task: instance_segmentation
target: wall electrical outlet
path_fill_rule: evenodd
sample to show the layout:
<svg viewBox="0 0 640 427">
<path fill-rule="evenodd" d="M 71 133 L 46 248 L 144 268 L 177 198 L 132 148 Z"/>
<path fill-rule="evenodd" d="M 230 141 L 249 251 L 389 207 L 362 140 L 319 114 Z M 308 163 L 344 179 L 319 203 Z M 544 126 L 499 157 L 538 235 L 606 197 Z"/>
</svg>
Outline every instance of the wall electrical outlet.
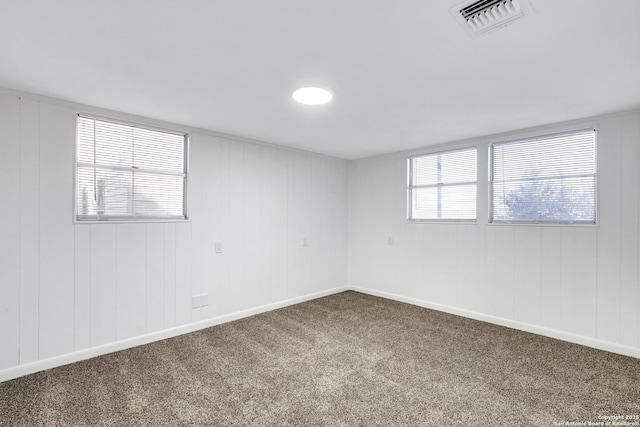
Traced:
<svg viewBox="0 0 640 427">
<path fill-rule="evenodd" d="M 221 241 L 215 241 L 214 245 L 215 251 L 215 253 L 223 253 L 223 242 Z"/>
<path fill-rule="evenodd" d="M 309 241 L 307 236 L 302 236 L 301 243 L 302 241 L 302 246 L 307 246 L 309 245 Z"/>
<path fill-rule="evenodd" d="M 394 240 L 393 236 L 389 236 L 388 239 L 388 245 L 392 245 L 394 244 Z"/>
<path fill-rule="evenodd" d="M 192 309 L 195 309 L 201 307 L 201 296 L 199 295 L 193 295 L 192 298 Z"/>
</svg>

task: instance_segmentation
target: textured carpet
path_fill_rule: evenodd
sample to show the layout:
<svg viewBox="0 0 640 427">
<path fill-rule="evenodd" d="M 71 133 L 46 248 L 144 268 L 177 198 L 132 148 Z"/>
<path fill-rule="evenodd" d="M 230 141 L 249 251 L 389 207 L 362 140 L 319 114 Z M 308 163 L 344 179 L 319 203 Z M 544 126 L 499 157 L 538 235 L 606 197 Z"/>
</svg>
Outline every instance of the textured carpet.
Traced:
<svg viewBox="0 0 640 427">
<path fill-rule="evenodd" d="M 640 415 L 640 360 L 353 292 L 345 292 L 181 336 L 0 383 L 0 425 L 208 425 L 380 426 L 404 425 L 453 426 L 556 426 L 600 421 L 599 416 Z"/>
</svg>

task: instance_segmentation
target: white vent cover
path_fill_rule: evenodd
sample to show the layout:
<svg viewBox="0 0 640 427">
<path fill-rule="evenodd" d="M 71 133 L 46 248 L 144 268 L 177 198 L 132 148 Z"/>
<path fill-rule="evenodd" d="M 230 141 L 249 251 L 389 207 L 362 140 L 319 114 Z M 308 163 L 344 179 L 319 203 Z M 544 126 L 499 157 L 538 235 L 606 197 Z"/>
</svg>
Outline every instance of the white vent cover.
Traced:
<svg viewBox="0 0 640 427">
<path fill-rule="evenodd" d="M 516 20 L 532 14 L 532 9 L 528 0 L 468 0 L 451 9 L 450 12 L 454 17 L 469 34 L 474 37 L 484 34 L 493 29 L 503 27 L 511 23 Z"/>
</svg>

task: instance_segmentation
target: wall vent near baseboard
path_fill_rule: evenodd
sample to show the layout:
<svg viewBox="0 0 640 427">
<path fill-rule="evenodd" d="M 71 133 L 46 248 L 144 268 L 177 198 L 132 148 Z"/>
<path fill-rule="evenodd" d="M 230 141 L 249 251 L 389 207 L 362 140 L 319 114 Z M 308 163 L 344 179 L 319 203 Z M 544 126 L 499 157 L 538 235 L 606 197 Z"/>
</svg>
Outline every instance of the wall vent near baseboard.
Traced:
<svg viewBox="0 0 640 427">
<path fill-rule="evenodd" d="M 450 12 L 453 16 L 470 35 L 474 37 L 484 34 L 494 29 L 503 27 L 519 19 L 532 14 L 532 9 L 528 0 L 468 0 L 451 9 Z"/>
</svg>

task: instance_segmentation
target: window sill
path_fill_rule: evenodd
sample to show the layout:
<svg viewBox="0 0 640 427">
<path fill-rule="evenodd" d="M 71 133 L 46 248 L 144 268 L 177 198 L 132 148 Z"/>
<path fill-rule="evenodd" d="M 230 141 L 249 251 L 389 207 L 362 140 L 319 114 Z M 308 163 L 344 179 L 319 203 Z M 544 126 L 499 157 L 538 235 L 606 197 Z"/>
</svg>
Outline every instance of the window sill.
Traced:
<svg viewBox="0 0 640 427">
<path fill-rule="evenodd" d="M 83 225 L 106 224 L 135 224 L 158 223 L 190 223 L 191 219 L 148 219 L 112 219 L 108 220 L 100 219 L 102 220 L 94 219 L 85 219 L 79 220 L 75 217 L 72 221 L 74 225 Z"/>
<path fill-rule="evenodd" d="M 477 225 L 478 223 L 476 219 L 470 220 L 440 219 L 442 220 L 434 219 L 405 219 L 406 224 L 438 224 L 461 225 Z"/>
<path fill-rule="evenodd" d="M 572 222 L 574 223 L 568 222 L 563 223 L 561 222 L 528 222 L 506 221 L 501 221 L 499 222 L 489 222 L 485 225 L 490 226 L 507 226 L 548 227 L 567 227 L 574 228 L 572 227 L 585 228 L 598 228 L 600 223 Z"/>
</svg>

